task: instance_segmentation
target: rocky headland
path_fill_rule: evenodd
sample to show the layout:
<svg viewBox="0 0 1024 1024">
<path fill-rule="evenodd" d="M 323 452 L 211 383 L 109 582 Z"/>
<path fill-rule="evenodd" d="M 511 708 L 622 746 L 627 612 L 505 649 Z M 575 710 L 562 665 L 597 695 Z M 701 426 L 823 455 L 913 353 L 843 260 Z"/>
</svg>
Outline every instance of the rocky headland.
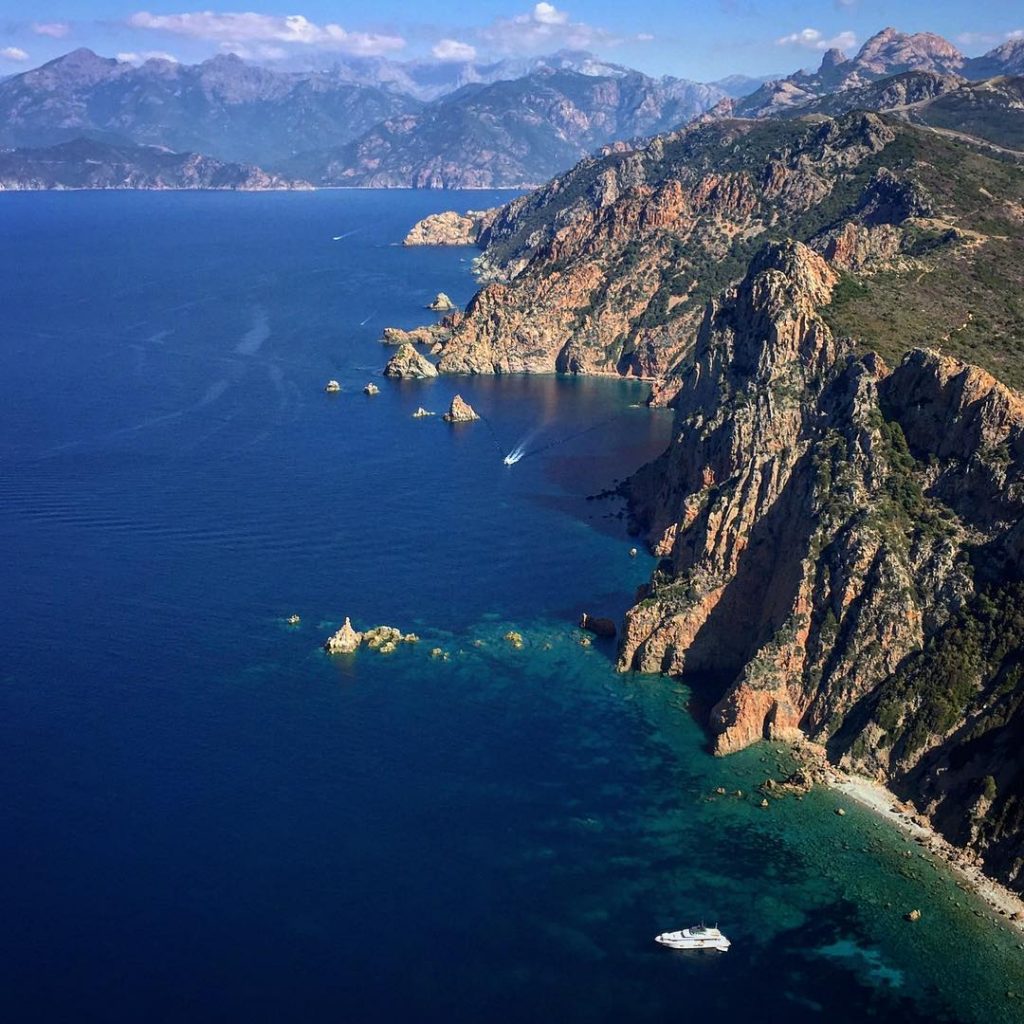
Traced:
<svg viewBox="0 0 1024 1024">
<path fill-rule="evenodd" d="M 566 372 L 654 377 L 656 399 L 675 407 L 674 440 L 666 452 L 625 484 L 635 522 L 661 561 L 625 619 L 619 668 L 685 677 L 705 692 L 714 749 L 723 755 L 764 738 L 814 740 L 833 763 L 883 782 L 981 869 L 1019 891 L 1024 885 L 1024 526 L 1024 400 L 1011 386 L 1024 383 L 1019 358 L 1024 309 L 1004 299 L 1024 288 L 1024 169 L 965 140 L 937 134 L 893 116 L 854 112 L 787 120 L 712 118 L 648 142 L 584 161 L 566 175 L 499 210 L 481 242 L 484 285 L 467 307 L 441 324 L 439 370 L 447 373 Z M 924 93 L 942 97 L 949 82 L 933 79 Z"/>
<path fill-rule="evenodd" d="M 729 753 L 759 740 L 807 737 L 823 744 L 834 761 L 881 780 L 925 813 L 946 836 L 1008 884 L 1021 888 L 1024 857 L 1016 740 L 1024 733 L 1022 518 L 1024 514 L 1024 399 L 983 370 L 934 351 L 912 350 L 894 368 L 833 334 L 822 315 L 841 279 L 822 256 L 798 242 L 769 245 L 754 259 L 743 281 L 709 306 L 698 335 L 693 370 L 676 398 L 676 441 L 659 460 L 638 472 L 627 485 L 635 515 L 662 562 L 626 619 L 619 669 L 686 675 L 716 697 L 709 721 L 717 753 Z"/>
<path fill-rule="evenodd" d="M 449 211 L 429 216 L 418 222 L 409 232 L 403 241 L 404 246 L 474 246 L 481 245 L 490 226 L 498 212 L 497 208 L 484 211 L 470 211 L 464 214 Z"/>
<path fill-rule="evenodd" d="M 853 111 L 837 117 L 756 121 L 731 118 L 707 120 L 636 146 L 586 160 L 550 184 L 499 209 L 481 241 L 480 273 L 484 284 L 464 310 L 449 314 L 433 341 L 441 346 L 437 367 L 444 373 L 561 372 L 628 376 L 654 380 L 656 402 L 670 404 L 688 370 L 706 304 L 743 275 L 753 256 L 767 243 L 793 238 L 822 254 L 845 279 L 827 316 L 842 331 L 873 345 L 888 360 L 903 355 L 916 326 L 906 323 L 910 310 L 924 310 L 937 347 L 977 358 L 1014 384 L 1017 360 L 1003 359 L 966 315 L 981 293 L 959 269 L 964 260 L 982 276 L 997 274 L 1012 288 L 1019 277 L 1019 260 L 1007 260 L 1004 225 L 1015 221 L 1020 182 L 1007 163 L 985 157 L 962 143 L 888 116 Z M 966 332 L 944 337 L 939 325 L 967 322 Z M 1012 313 L 1011 333 L 1022 325 L 1024 314 Z M 892 306 L 893 317 L 876 315 Z"/>
</svg>

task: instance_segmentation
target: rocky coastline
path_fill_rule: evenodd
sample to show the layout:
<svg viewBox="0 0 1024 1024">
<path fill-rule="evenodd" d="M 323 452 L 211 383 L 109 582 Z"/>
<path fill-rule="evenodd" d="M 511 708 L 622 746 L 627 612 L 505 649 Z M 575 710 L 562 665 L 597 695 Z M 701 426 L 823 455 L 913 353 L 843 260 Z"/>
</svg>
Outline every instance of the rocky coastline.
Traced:
<svg viewBox="0 0 1024 1024">
<path fill-rule="evenodd" d="M 584 162 L 557 181 L 500 209 L 479 241 L 489 279 L 464 310 L 449 315 L 431 340 L 438 373 L 558 372 L 655 378 L 656 401 L 675 408 L 675 439 L 666 452 L 624 484 L 635 526 L 661 561 L 623 623 L 620 670 L 707 678 L 714 700 L 708 723 L 719 755 L 768 739 L 819 743 L 835 768 L 883 781 L 970 863 L 1010 889 L 1024 888 L 1024 792 L 1016 768 L 1024 725 L 1024 681 L 1018 653 L 1024 642 L 1024 398 L 999 378 L 1016 373 L 1014 360 L 988 335 L 977 333 L 971 312 L 992 293 L 957 293 L 971 265 L 984 277 L 1019 257 L 1021 171 L 889 119 L 857 113 L 784 124 L 716 119 Z M 905 317 L 906 292 L 924 281 L 947 281 L 937 298 L 917 298 L 916 316 L 954 297 L 923 348 L 909 344 L 921 329 Z M 963 197 L 984 187 L 985 211 Z"/>
</svg>

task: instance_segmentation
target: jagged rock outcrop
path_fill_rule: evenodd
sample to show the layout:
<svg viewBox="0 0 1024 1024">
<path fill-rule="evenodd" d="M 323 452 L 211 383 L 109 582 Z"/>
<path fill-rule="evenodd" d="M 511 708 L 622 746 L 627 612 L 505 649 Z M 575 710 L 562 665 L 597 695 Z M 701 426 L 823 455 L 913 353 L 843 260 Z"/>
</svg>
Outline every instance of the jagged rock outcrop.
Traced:
<svg viewBox="0 0 1024 1024">
<path fill-rule="evenodd" d="M 393 378 L 418 379 L 436 377 L 438 373 L 437 367 L 409 343 L 403 343 L 387 363 L 384 369 L 384 375 Z"/>
<path fill-rule="evenodd" d="M 718 696 L 709 719 L 717 752 L 728 753 L 763 738 L 809 737 L 827 746 L 830 756 L 882 778 L 933 818 L 938 827 L 1007 882 L 1023 885 L 1022 785 L 1009 748 L 1024 735 L 1024 580 L 1020 525 L 1024 511 L 1024 399 L 982 370 L 936 352 L 912 351 L 891 371 L 875 354 L 857 356 L 851 342 L 835 338 L 820 313 L 831 301 L 839 278 L 822 256 L 798 242 L 770 244 L 753 260 L 743 281 L 709 306 L 699 333 L 693 366 L 676 401 L 676 439 L 662 457 L 636 474 L 628 485 L 633 509 L 662 562 L 626 619 L 619 668 L 669 672 L 700 680 Z"/>
<path fill-rule="evenodd" d="M 498 213 L 498 209 L 494 208 L 484 211 L 469 211 L 465 214 L 449 211 L 431 215 L 416 223 L 402 242 L 406 246 L 474 246 L 483 244 L 488 229 Z"/>
<path fill-rule="evenodd" d="M 450 423 L 471 422 L 480 418 L 473 408 L 461 396 L 457 394 L 453 398 L 448 411 L 443 417 L 445 421 Z"/>
</svg>

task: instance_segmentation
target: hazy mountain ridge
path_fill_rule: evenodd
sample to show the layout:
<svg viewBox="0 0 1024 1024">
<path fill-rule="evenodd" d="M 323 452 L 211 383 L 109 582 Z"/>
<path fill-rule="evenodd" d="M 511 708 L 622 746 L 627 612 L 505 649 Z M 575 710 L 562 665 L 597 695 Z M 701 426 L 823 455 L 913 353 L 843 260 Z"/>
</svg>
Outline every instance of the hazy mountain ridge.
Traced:
<svg viewBox="0 0 1024 1024">
<path fill-rule="evenodd" d="M 0 82 L 0 146 L 47 147 L 85 136 L 109 143 L 153 145 L 181 152 L 200 152 L 222 161 L 252 164 L 319 184 L 388 187 L 528 187 L 557 175 L 589 153 L 670 130 L 726 103 L 740 116 L 782 115 L 825 96 L 853 92 L 891 75 L 911 71 L 963 76 L 985 69 L 1005 75 L 1024 63 L 1024 44 L 1016 39 L 972 61 L 939 37 L 928 34 L 906 35 L 887 29 L 868 40 L 854 58 L 829 50 L 817 72 L 800 72 L 772 83 L 735 75 L 710 84 L 647 75 L 581 51 L 562 51 L 545 57 L 459 62 L 349 57 L 322 71 L 278 71 L 224 55 L 190 66 L 154 58 L 138 65 L 101 57 L 84 48 Z"/>
<path fill-rule="evenodd" d="M 468 86 L 417 113 L 384 121 L 348 146 L 325 153 L 306 154 L 287 166 L 295 173 L 316 182 L 381 187 L 513 187 L 535 185 L 550 178 L 600 146 L 622 138 L 650 135 L 687 122 L 723 97 L 718 88 L 673 80 L 654 80 L 635 72 L 604 76 L 568 71 L 545 70 L 515 80 Z"/>
<path fill-rule="evenodd" d="M 420 108 L 419 100 L 337 80 L 328 73 L 285 74 L 246 63 L 233 56 L 221 56 L 191 67 L 163 60 L 151 60 L 139 66 L 100 57 L 87 50 L 79 50 L 0 84 L 0 144 L 8 146 L 47 146 L 86 134 L 207 154 L 219 159 L 273 166 L 302 150 L 348 141 L 384 118 Z"/>
<path fill-rule="evenodd" d="M 179 189 L 264 190 L 310 187 L 253 166 L 221 161 L 196 153 L 177 153 L 160 148 L 109 143 L 98 140 L 80 138 L 49 147 L 0 150 L 0 191 L 23 191 L 57 189 Z"/>
</svg>

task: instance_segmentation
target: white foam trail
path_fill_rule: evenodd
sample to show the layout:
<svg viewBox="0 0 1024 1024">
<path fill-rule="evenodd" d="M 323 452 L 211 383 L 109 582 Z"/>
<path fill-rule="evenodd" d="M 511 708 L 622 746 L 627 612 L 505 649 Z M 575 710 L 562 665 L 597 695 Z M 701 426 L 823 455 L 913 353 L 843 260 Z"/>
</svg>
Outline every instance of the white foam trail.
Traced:
<svg viewBox="0 0 1024 1024">
<path fill-rule="evenodd" d="M 503 461 L 506 466 L 510 466 L 515 464 L 521 460 L 525 454 L 525 448 L 523 445 L 519 445 L 510 452 L 504 457 Z"/>
</svg>

